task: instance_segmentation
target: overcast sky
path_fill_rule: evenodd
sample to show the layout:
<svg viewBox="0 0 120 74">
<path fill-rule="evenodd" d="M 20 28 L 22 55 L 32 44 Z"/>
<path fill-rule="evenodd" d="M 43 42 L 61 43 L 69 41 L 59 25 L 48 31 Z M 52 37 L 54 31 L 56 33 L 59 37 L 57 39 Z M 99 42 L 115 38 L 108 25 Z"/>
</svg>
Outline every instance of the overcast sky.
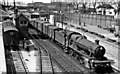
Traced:
<svg viewBox="0 0 120 74">
<path fill-rule="evenodd" d="M 39 2 L 50 3 L 51 0 L 15 0 L 17 2 L 18 1 L 26 3 L 32 3 L 32 1 L 35 2 Z M 9 2 L 13 2 L 14 0 L 8 0 L 8 1 Z M 5 1 L 3 0 L 0 0 L 1 1 Z M 7 2 L 7 0 L 4 0 L 6 1 Z"/>
<path fill-rule="evenodd" d="M 39 2 L 50 3 L 52 1 L 50 0 L 15 0 L 16 2 L 18 1 L 26 3 L 32 3 L 32 1 L 35 2 Z M 88 2 L 91 1 L 89 2 L 94 1 L 108 1 L 109 2 L 120 1 L 120 0 L 70 0 L 73 1 L 86 1 Z M 9 2 L 13 2 L 14 0 L 5 0 L 7 2 L 8 1 Z M 70 1 L 68 0 L 57 0 L 60 1 Z M 4 0 L 0 0 L 1 2 L 4 1 Z"/>
</svg>

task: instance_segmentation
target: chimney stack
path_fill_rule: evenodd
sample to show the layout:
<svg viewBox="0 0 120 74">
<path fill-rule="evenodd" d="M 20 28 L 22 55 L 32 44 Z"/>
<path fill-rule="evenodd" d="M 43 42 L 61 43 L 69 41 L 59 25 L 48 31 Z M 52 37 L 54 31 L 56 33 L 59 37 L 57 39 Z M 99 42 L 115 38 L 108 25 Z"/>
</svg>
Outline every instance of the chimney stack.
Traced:
<svg viewBox="0 0 120 74">
<path fill-rule="evenodd" d="M 99 45 L 99 40 L 95 40 L 95 43 Z"/>
</svg>

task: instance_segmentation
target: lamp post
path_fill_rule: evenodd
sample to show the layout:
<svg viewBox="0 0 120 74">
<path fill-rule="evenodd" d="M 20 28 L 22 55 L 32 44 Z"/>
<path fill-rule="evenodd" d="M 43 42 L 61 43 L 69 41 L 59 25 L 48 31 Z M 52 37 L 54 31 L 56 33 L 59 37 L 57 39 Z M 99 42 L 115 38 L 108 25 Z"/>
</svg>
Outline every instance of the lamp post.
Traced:
<svg viewBox="0 0 120 74">
<path fill-rule="evenodd" d="M 64 14 L 62 13 L 61 15 L 62 27 L 63 29 L 63 24 Z"/>
</svg>

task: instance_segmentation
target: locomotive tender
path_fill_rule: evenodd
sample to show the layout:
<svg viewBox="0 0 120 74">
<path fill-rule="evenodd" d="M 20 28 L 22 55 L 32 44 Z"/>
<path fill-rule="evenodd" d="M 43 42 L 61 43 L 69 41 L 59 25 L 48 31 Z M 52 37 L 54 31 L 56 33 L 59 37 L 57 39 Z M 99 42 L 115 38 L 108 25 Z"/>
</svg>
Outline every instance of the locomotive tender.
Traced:
<svg viewBox="0 0 120 74">
<path fill-rule="evenodd" d="M 4 45 L 6 49 L 11 49 L 12 48 L 14 50 L 18 49 L 19 47 L 18 48 L 19 44 L 19 34 L 18 30 L 15 26 L 13 22 L 11 20 L 7 20 L 2 22 L 3 35 Z"/>
</svg>

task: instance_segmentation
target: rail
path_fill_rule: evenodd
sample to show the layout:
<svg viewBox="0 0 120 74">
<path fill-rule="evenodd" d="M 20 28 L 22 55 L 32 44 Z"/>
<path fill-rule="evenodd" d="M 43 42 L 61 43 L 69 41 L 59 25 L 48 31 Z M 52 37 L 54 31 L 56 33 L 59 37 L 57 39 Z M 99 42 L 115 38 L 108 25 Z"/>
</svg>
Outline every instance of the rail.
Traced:
<svg viewBox="0 0 120 74">
<path fill-rule="evenodd" d="M 25 74 L 30 74 L 29 70 L 28 69 L 28 68 L 23 60 L 23 57 L 20 51 L 18 51 L 18 54 L 23 65 L 25 72 Z"/>
<path fill-rule="evenodd" d="M 54 74 L 54 70 L 52 62 L 51 57 L 47 50 L 45 46 L 43 46 L 36 40 L 35 40 L 40 46 L 41 48 L 42 46 L 42 50 L 43 48 L 47 53 L 48 54 L 51 65 L 52 69 L 52 74 Z M 41 68 L 41 74 L 42 72 L 42 60 L 41 53 L 41 49 L 39 48 L 40 56 Z M 34 37 L 30 35 L 33 39 Z"/>
</svg>

